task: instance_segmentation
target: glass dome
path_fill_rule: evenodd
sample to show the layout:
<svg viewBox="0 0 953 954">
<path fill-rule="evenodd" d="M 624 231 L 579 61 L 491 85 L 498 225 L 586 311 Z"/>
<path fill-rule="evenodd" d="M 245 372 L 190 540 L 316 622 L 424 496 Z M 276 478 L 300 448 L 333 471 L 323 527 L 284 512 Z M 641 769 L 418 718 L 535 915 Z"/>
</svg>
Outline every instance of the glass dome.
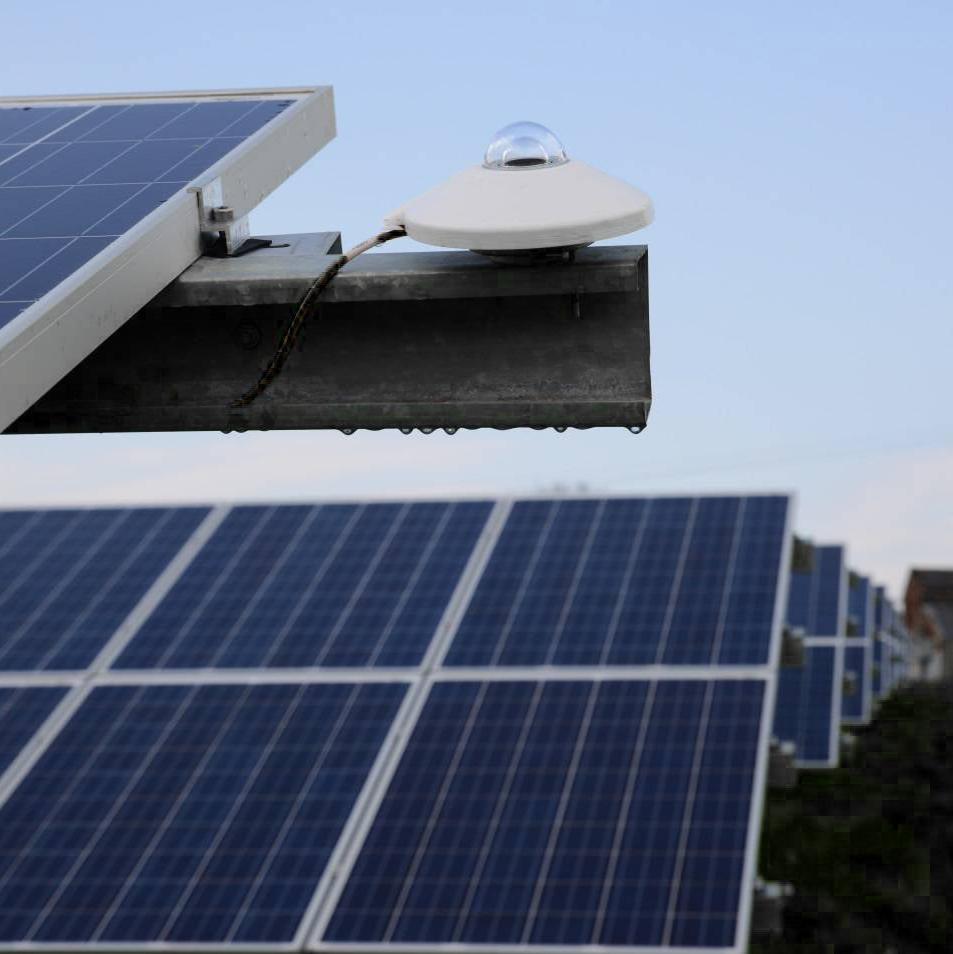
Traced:
<svg viewBox="0 0 953 954">
<path fill-rule="evenodd" d="M 483 164 L 486 168 L 511 170 L 528 169 L 559 165 L 568 161 L 565 149 L 559 139 L 548 128 L 533 122 L 521 121 L 510 124 L 498 131 L 486 151 Z"/>
</svg>

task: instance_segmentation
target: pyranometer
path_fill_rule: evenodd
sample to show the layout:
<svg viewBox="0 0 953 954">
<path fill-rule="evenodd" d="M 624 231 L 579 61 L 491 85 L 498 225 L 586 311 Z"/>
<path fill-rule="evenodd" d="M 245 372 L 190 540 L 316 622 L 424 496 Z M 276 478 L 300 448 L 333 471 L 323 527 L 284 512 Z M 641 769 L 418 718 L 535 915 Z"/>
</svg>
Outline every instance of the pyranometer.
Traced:
<svg viewBox="0 0 953 954">
<path fill-rule="evenodd" d="M 384 220 L 389 227 L 403 227 L 409 236 L 425 244 L 493 253 L 575 248 L 640 229 L 651 223 L 654 214 L 651 200 L 644 192 L 585 163 L 569 158 L 560 140 L 546 127 L 530 122 L 516 122 L 499 130 L 488 147 L 482 165 L 468 168 L 398 209 Z"/>
</svg>

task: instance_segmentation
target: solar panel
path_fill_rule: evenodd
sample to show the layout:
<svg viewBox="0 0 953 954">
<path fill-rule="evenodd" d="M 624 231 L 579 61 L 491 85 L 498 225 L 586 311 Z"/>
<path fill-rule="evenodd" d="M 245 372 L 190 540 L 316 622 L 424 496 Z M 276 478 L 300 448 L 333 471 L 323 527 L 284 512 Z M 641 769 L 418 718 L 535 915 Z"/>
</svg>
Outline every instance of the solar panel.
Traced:
<svg viewBox="0 0 953 954">
<path fill-rule="evenodd" d="M 208 508 L 175 508 L 100 509 L 0 512 L 0 670 L 81 670 L 87 668 L 135 605 L 207 515 Z"/>
<path fill-rule="evenodd" d="M 333 109 L 328 88 L 322 90 L 72 98 L 61 103 L 44 99 L 0 100 L 0 431 L 201 254 L 201 222 L 197 197 L 187 189 L 215 184 L 216 204 L 230 205 L 239 218 L 333 136 Z"/>
<path fill-rule="evenodd" d="M 488 516 L 490 502 L 257 507 L 235 507 L 183 576 L 138 632 L 117 661 L 118 668 L 417 666 L 424 656 Z"/>
<path fill-rule="evenodd" d="M 26 688 L 0 687 L 0 775 L 7 770 L 65 694 L 66 689 L 61 687 L 36 687 Z"/>
<path fill-rule="evenodd" d="M 46 604 L 15 576 L 46 581 L 54 660 L 78 668 L 59 677 L 72 686 L 57 724 L 7 774 L 0 796 L 0 946 L 142 950 L 181 946 L 420 949 L 450 943 L 471 954 L 509 944 L 550 949 L 592 945 L 672 951 L 698 947 L 745 949 L 790 543 L 787 497 L 742 497 L 250 506 L 191 510 L 0 512 L 0 633 Z M 162 556 L 136 564 L 149 534 L 182 520 L 182 540 L 169 535 Z M 500 638 L 485 658 L 493 588 L 500 594 Z M 480 649 L 482 665 L 443 661 L 459 644 Z M 532 652 L 514 656 L 523 638 Z"/>
<path fill-rule="evenodd" d="M 851 572 L 848 590 L 848 604 L 849 622 L 844 664 L 845 675 L 852 672 L 854 679 L 854 689 L 852 693 L 844 692 L 842 700 L 842 721 L 847 724 L 865 724 L 870 721 L 872 700 L 872 640 L 874 617 L 874 591 L 870 578 Z"/>
<path fill-rule="evenodd" d="M 837 766 L 839 757 L 839 733 L 842 691 L 841 684 L 843 668 L 843 641 L 828 640 L 826 644 L 806 642 L 804 663 L 799 667 L 787 667 L 779 669 L 773 733 L 779 740 L 793 742 L 796 747 L 796 765 L 804 768 Z"/>
<path fill-rule="evenodd" d="M 290 942 L 294 938 L 332 850 L 404 696 L 405 686 L 395 683 L 374 684 L 101 686 L 94 690 L 0 811 L 0 940 L 8 942 Z"/>
<path fill-rule="evenodd" d="M 844 636 L 846 629 L 846 618 L 847 584 L 844 547 L 839 545 L 813 547 L 813 566 L 809 569 L 794 569 L 791 573 L 787 618 L 789 625 L 802 628 L 808 636 L 823 637 L 833 637 Z"/>
<path fill-rule="evenodd" d="M 440 682 L 434 687 L 323 938 L 327 944 L 488 945 L 732 946 L 735 941 L 747 831 L 761 720 L 763 681 L 681 682 Z"/>
<path fill-rule="evenodd" d="M 445 660 L 449 666 L 712 664 L 757 664 L 767 662 L 788 514 L 787 497 L 650 498 L 595 500 L 522 501 L 515 504 Z"/>
</svg>

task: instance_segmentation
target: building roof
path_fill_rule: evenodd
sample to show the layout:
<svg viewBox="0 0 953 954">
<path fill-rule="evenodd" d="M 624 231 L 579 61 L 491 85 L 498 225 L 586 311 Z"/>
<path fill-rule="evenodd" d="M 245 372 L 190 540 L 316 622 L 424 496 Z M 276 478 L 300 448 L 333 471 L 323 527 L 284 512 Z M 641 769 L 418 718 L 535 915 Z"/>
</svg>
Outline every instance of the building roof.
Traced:
<svg viewBox="0 0 953 954">
<path fill-rule="evenodd" d="M 953 603 L 953 569 L 938 569 L 914 568 L 911 572 L 910 582 L 917 585 L 920 591 L 920 599 L 925 603 Z"/>
</svg>

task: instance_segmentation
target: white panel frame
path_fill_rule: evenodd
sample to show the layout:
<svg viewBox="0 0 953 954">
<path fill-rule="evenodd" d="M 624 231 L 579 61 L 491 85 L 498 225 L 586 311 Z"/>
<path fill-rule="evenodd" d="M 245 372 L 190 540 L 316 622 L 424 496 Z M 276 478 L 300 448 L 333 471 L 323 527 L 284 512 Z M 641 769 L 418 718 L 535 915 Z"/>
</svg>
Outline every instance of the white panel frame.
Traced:
<svg viewBox="0 0 953 954">
<path fill-rule="evenodd" d="M 202 231 L 196 190 L 220 178 L 224 204 L 231 206 L 239 220 L 335 136 L 335 112 L 331 86 L 282 89 L 220 91 L 193 93 L 163 93 L 15 98 L 0 99 L 0 106 L 103 105 L 161 102 L 272 99 L 295 99 L 294 103 L 228 154 L 0 329 L 0 433 L 202 254 Z"/>
</svg>

